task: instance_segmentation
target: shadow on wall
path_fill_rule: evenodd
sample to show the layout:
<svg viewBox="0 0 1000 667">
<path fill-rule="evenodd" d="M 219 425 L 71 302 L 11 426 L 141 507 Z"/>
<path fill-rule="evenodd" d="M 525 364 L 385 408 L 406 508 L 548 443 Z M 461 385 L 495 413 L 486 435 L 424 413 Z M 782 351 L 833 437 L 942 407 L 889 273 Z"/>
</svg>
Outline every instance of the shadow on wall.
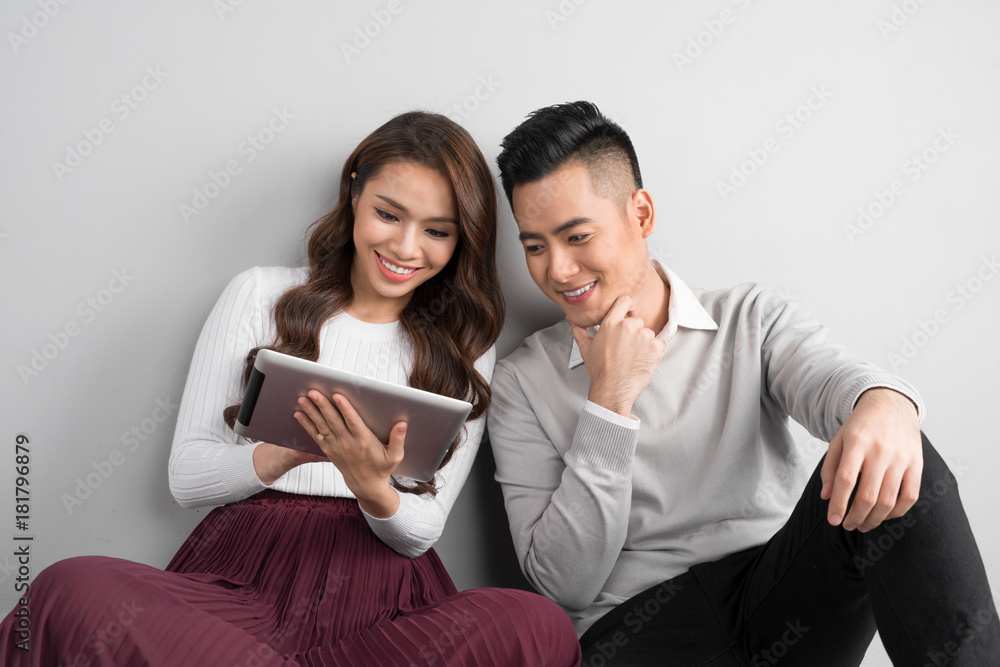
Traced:
<svg viewBox="0 0 1000 667">
<path fill-rule="evenodd" d="M 441 554 L 459 590 L 477 587 L 500 587 L 534 591 L 520 570 L 511 537 L 500 484 L 494 479 L 495 464 L 487 433 L 485 433 L 465 486 L 453 509 L 446 534 L 450 533 L 449 546 L 457 542 L 465 546 L 456 558 L 448 558 L 451 554 Z M 469 562 L 470 558 L 477 562 Z"/>
</svg>

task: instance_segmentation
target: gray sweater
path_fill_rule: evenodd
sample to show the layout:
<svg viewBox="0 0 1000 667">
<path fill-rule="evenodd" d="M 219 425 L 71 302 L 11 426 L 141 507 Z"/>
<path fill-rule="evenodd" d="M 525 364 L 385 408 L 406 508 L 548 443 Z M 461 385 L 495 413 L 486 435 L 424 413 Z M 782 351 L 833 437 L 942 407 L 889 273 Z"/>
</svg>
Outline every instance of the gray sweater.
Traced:
<svg viewBox="0 0 1000 667">
<path fill-rule="evenodd" d="M 887 386 L 909 396 L 923 417 L 923 404 L 914 387 L 827 341 L 825 328 L 775 292 L 750 283 L 712 292 L 688 288 L 672 271 L 657 264 L 658 273 L 671 286 L 667 326 L 658 334 L 667 344 L 653 379 L 634 404 L 632 421 L 588 401 L 589 379 L 567 322 L 534 333 L 497 365 L 492 382 L 493 402 L 487 424 L 519 564 L 532 586 L 564 607 L 580 635 L 604 614 L 633 595 L 687 570 L 693 564 L 710 561 L 766 541 L 786 522 L 817 460 L 796 446 L 787 427 L 789 416 L 826 443 L 833 437 L 864 390 Z"/>
</svg>

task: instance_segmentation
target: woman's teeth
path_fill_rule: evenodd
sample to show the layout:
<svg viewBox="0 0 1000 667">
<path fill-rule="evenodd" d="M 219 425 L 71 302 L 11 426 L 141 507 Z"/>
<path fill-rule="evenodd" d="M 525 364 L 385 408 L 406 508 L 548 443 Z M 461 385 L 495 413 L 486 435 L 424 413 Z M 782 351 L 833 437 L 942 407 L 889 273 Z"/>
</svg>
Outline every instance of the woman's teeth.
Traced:
<svg viewBox="0 0 1000 667">
<path fill-rule="evenodd" d="M 388 262 L 380 255 L 379 259 L 384 266 L 391 271 L 395 273 L 404 275 L 409 274 L 417 269 L 405 269 L 392 264 Z"/>
<path fill-rule="evenodd" d="M 581 295 L 591 289 L 596 283 L 595 281 L 577 290 L 569 292 L 564 292 L 565 295 L 569 297 L 576 297 Z"/>
</svg>

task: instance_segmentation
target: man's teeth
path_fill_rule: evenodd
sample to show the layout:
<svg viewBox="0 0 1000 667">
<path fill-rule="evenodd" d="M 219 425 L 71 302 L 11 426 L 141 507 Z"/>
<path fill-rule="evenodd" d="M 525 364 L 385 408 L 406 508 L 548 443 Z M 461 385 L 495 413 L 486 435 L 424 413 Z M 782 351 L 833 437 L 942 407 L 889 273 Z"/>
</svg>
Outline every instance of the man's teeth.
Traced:
<svg viewBox="0 0 1000 667">
<path fill-rule="evenodd" d="M 409 274 L 417 269 L 404 269 L 387 262 L 385 259 L 379 256 L 380 261 L 386 268 L 395 273 L 404 275 Z"/>
<path fill-rule="evenodd" d="M 573 297 L 579 296 L 586 292 L 593 287 L 597 283 L 595 281 L 577 290 L 569 292 L 564 292 L 564 296 Z"/>
</svg>

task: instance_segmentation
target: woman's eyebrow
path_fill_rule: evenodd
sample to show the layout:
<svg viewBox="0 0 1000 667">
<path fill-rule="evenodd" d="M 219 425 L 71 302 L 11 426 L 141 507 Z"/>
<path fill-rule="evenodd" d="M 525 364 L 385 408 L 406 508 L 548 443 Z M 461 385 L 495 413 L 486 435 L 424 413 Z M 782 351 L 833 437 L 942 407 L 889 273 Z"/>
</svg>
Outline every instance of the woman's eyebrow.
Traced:
<svg viewBox="0 0 1000 667">
<path fill-rule="evenodd" d="M 404 213 L 409 213 L 408 209 L 398 202 L 386 196 L 378 194 L 375 194 L 375 196 Z M 428 221 L 449 223 L 457 225 L 458 223 L 455 218 L 448 216 L 437 216 L 429 218 Z"/>
</svg>

